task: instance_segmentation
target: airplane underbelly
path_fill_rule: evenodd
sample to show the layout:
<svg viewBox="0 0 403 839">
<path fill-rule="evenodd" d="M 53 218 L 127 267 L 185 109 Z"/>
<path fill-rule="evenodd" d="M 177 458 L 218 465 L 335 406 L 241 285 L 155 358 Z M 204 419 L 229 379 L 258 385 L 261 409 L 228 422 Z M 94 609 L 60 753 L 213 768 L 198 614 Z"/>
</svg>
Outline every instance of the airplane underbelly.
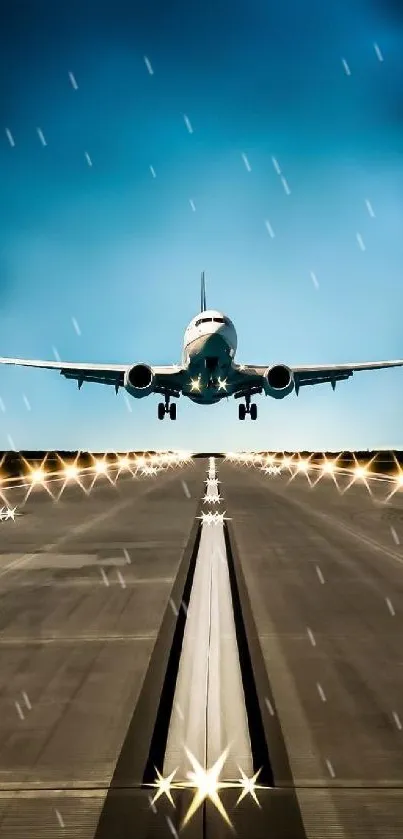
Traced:
<svg viewBox="0 0 403 839">
<path fill-rule="evenodd" d="M 207 390 L 205 390 L 201 393 L 196 394 L 192 393 L 188 393 L 186 394 L 190 400 L 198 404 L 203 404 L 207 405 L 214 404 L 218 403 L 223 397 L 224 399 L 225 394 L 212 393 Z"/>
</svg>

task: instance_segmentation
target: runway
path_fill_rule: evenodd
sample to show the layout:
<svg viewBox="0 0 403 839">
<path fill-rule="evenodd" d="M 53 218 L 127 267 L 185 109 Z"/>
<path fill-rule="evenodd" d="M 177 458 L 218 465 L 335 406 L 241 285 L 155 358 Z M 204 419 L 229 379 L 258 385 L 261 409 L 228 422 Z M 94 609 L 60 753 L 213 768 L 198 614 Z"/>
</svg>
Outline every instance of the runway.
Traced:
<svg viewBox="0 0 403 839">
<path fill-rule="evenodd" d="M 254 839 L 324 839 L 394 839 L 403 836 L 403 490 L 384 503 L 391 486 L 382 480 L 371 484 L 372 497 L 362 481 L 341 495 L 329 475 L 312 486 L 316 475 L 272 476 L 216 458 L 222 501 L 212 508 L 226 515 L 220 559 L 212 559 L 213 530 L 201 522 L 208 458 L 149 477 L 121 476 L 114 487 L 103 475 L 88 495 L 71 484 L 56 504 L 39 485 L 22 508 L 23 490 L 13 489 L 9 499 L 23 514 L 0 525 L 0 836 L 5 839 L 68 836 L 84 839 L 190 836 L 218 839 L 232 835 Z M 242 788 L 222 788 L 218 794 L 233 829 L 210 799 L 203 801 L 185 827 L 180 827 L 195 795 L 191 788 L 172 788 L 174 808 L 165 793 L 152 803 L 157 790 L 147 786 L 155 765 L 165 775 L 179 766 L 178 743 L 185 739 L 189 749 L 203 734 L 194 721 L 205 705 L 209 706 L 212 751 L 204 754 L 207 769 L 222 750 L 231 728 L 230 711 L 244 720 L 241 741 L 253 744 L 244 772 L 250 777 L 257 761 L 267 763 L 265 776 L 256 792 L 260 807 L 249 793 L 235 806 Z M 192 685 L 186 670 L 204 644 L 200 673 Z M 240 745 L 222 778 L 234 776 L 245 749 Z M 208 668 L 214 674 L 209 701 L 199 689 Z M 186 779 L 186 764 L 178 769 L 174 781 Z M 182 719 L 173 713 L 179 690 Z M 343 475 L 339 490 L 350 481 Z"/>
</svg>

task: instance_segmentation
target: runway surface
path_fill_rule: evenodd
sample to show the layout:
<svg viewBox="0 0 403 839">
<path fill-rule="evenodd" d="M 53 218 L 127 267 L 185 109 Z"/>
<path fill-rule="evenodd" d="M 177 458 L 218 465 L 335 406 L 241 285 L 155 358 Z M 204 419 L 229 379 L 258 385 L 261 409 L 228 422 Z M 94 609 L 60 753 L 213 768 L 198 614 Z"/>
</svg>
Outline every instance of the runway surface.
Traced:
<svg viewBox="0 0 403 839">
<path fill-rule="evenodd" d="M 204 621 L 207 572 L 197 595 L 197 558 L 195 551 L 208 459 L 148 477 L 121 476 L 114 487 L 102 476 L 87 497 L 79 487 L 69 486 L 56 504 L 41 486 L 34 489 L 16 522 L 0 522 L 0 837 L 24 839 L 65 836 L 78 839 L 179 836 L 180 821 L 194 794 L 189 790 L 173 790 L 175 809 L 165 794 L 151 804 L 155 791 L 144 786 L 144 773 L 151 756 L 163 755 L 163 736 L 156 730 L 169 690 L 166 671 L 176 649 L 179 662 L 188 611 L 183 606 L 188 585 L 196 598 L 198 629 Z M 239 790 L 221 789 L 220 797 L 239 837 L 286 839 L 398 839 L 403 830 L 403 490 L 384 503 L 391 485 L 381 481 L 371 483 L 372 498 L 362 481 L 341 496 L 329 475 L 311 487 L 305 474 L 274 476 L 216 459 L 228 530 L 229 564 L 238 649 L 245 678 L 244 631 L 273 775 L 273 789 L 256 790 L 260 808 L 249 793 L 236 808 Z M 220 839 L 234 834 L 211 801 L 202 805 L 180 835 Z M 226 602 L 216 610 L 217 650 L 226 635 L 234 638 L 227 579 L 221 568 L 216 582 Z M 221 670 L 222 689 L 240 690 L 239 679 L 222 652 L 211 665 Z M 24 493 L 15 488 L 8 500 L 19 509 Z M 345 476 L 338 478 L 341 490 L 349 483 Z"/>
</svg>

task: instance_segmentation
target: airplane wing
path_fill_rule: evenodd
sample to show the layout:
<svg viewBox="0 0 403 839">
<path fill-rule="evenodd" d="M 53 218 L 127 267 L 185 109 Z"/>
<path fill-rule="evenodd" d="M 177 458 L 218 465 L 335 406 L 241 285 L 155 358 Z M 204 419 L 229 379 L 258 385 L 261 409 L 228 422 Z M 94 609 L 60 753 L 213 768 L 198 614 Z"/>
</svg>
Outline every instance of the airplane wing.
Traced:
<svg viewBox="0 0 403 839">
<path fill-rule="evenodd" d="M 295 388 L 297 393 L 301 386 L 313 385 L 327 382 L 332 384 L 334 388 L 337 381 L 344 380 L 352 376 L 354 372 L 358 372 L 366 370 L 373 370 L 390 368 L 403 366 L 403 359 L 391 360 L 375 362 L 355 362 L 338 364 L 316 365 L 302 365 L 298 366 L 290 365 L 290 370 L 294 373 Z M 242 376 L 242 370 L 246 385 L 248 380 L 251 382 L 258 379 L 263 376 L 270 365 L 242 365 L 238 367 L 238 375 Z"/>
<path fill-rule="evenodd" d="M 168 365 L 166 366 L 151 366 L 155 379 L 154 392 L 163 394 L 168 393 L 173 396 L 179 397 L 184 383 L 186 371 L 179 365 Z"/>
<path fill-rule="evenodd" d="M 347 363 L 327 365 L 304 365 L 291 367 L 297 388 L 301 386 L 318 384 L 325 382 L 330 382 L 334 387 L 336 382 L 351 377 L 356 372 L 367 370 L 373 370 L 390 368 L 403 366 L 403 360 L 391 360 L 391 361 Z"/>
<path fill-rule="evenodd" d="M 0 365 L 10 365 L 30 367 L 59 371 L 65 378 L 76 380 L 80 389 L 84 382 L 92 382 L 114 386 L 116 391 L 123 386 L 125 372 L 133 365 L 125 364 L 82 363 L 55 361 L 22 359 L 16 358 L 0 357 Z M 180 391 L 182 386 L 182 368 L 178 365 L 171 365 L 167 366 L 151 366 L 156 381 L 155 392 Z"/>
</svg>

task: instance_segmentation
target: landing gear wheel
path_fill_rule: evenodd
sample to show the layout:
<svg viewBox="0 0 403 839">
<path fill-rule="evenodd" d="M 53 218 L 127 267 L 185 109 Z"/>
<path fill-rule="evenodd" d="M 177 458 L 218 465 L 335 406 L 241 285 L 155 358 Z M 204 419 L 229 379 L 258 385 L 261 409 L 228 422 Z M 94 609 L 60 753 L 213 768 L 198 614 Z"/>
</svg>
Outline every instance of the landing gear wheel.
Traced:
<svg viewBox="0 0 403 839">
<path fill-rule="evenodd" d="M 176 420 L 176 407 L 177 407 L 175 403 L 174 403 L 170 405 L 169 409 L 170 419 L 172 420 Z"/>
<path fill-rule="evenodd" d="M 246 406 L 242 404 L 239 404 L 239 420 L 245 420 L 246 412 Z"/>
<path fill-rule="evenodd" d="M 165 406 L 162 402 L 158 404 L 158 418 L 159 420 L 163 420 L 165 415 Z"/>
<path fill-rule="evenodd" d="M 251 404 L 250 409 L 250 416 L 252 421 L 255 421 L 257 418 L 257 405 L 255 404 Z"/>
</svg>

